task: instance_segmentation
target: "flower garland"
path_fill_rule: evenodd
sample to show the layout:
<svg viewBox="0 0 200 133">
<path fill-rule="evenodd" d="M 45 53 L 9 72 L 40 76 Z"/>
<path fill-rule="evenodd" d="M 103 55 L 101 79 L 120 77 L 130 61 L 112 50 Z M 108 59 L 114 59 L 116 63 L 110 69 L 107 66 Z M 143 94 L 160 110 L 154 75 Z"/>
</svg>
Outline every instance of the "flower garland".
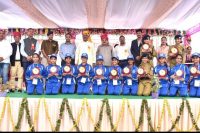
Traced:
<svg viewBox="0 0 200 133">
<path fill-rule="evenodd" d="M 45 113 L 50 124 L 52 132 L 53 130 L 54 132 L 54 128 L 55 129 L 53 125 L 49 114 L 48 107 L 46 103 L 46 101 L 47 100 L 43 99 L 45 111 Z"/>
<path fill-rule="evenodd" d="M 102 99 L 104 100 L 101 102 L 103 102 L 101 107 L 100 110 L 98 122 L 96 124 L 94 128 L 94 131 L 97 132 L 98 130 L 98 132 L 102 130 L 100 130 L 103 116 L 103 110 L 106 103 L 106 99 Z"/>
<path fill-rule="evenodd" d="M 11 111 L 12 113 L 11 109 L 10 100 L 8 97 L 7 102 L 8 107 L 7 105 L 8 108 L 8 112 L 10 116 L 10 118 L 13 130 L 15 130 L 15 126 L 12 114 Z"/>
<path fill-rule="evenodd" d="M 60 107 L 60 111 L 58 121 L 57 119 L 56 124 L 55 130 L 57 133 L 60 129 L 61 119 L 63 118 L 63 114 L 65 107 L 64 109 L 65 105 L 65 102 L 66 98 L 64 98 Z"/>
<path fill-rule="evenodd" d="M 15 131 L 19 131 L 20 127 L 21 127 L 21 123 L 22 117 L 24 113 L 24 108 L 26 112 L 26 117 L 28 121 L 29 126 L 31 131 L 34 132 L 35 130 L 33 125 L 31 119 L 28 106 L 28 102 L 27 98 L 23 98 L 19 111 L 17 124 L 16 124 L 14 132 Z"/>
<path fill-rule="evenodd" d="M 160 131 L 161 125 L 164 115 L 166 103 L 166 99 L 164 99 L 161 113 L 161 116 L 158 123 L 157 130 L 158 131 Z"/>
<path fill-rule="evenodd" d="M 84 109 L 85 101 L 84 99 L 82 102 L 81 108 L 78 114 L 77 120 L 76 120 L 74 125 L 73 126 L 70 130 L 71 132 L 74 128 L 74 127 L 78 126 L 79 121 L 80 123 L 80 118 L 82 115 Z"/>
<path fill-rule="evenodd" d="M 90 109 L 88 103 L 87 99 L 85 99 L 85 103 L 87 108 L 89 118 L 94 126 L 95 126 L 95 123 L 93 118 L 91 114 L 91 107 Z"/>
<path fill-rule="evenodd" d="M 170 132 L 175 128 L 177 123 L 179 122 L 180 118 L 181 114 L 182 115 L 184 107 L 184 99 L 182 99 L 182 101 L 181 105 L 179 109 L 179 114 L 176 118 L 176 119 L 173 123 L 170 129 L 169 128 L 169 132 Z"/>
<path fill-rule="evenodd" d="M 199 120 L 200 118 L 200 109 L 199 107 L 199 112 L 196 120 L 196 124 Z M 195 125 L 194 125 L 189 129 L 189 133 L 190 132 L 194 129 Z"/>
<path fill-rule="evenodd" d="M 196 122 L 198 121 L 195 121 L 194 116 L 191 110 L 191 107 L 188 100 L 186 98 L 186 103 L 188 111 L 190 115 L 192 122 L 194 128 L 195 126 L 196 131 L 199 131 L 200 130 Z"/>
<path fill-rule="evenodd" d="M 38 118 L 39 111 L 40 105 L 42 98 L 40 98 L 38 103 L 37 108 L 34 115 L 34 120 L 33 125 L 36 127 L 37 122 Z"/>
<path fill-rule="evenodd" d="M 0 116 L 0 126 L 2 124 L 2 120 L 5 114 L 5 109 L 7 102 L 8 99 L 7 96 L 4 100 L 4 102 L 2 110 Z"/>
<path fill-rule="evenodd" d="M 138 132 L 140 127 L 143 123 L 143 119 L 144 111 L 144 100 L 143 98 L 142 103 L 140 110 L 139 123 L 137 129 L 136 127 L 136 132 Z"/>
<path fill-rule="evenodd" d="M 114 129 L 114 126 L 111 113 L 111 110 L 108 99 L 106 99 L 106 112 L 108 117 L 110 121 L 111 130 L 115 132 L 116 132 L 116 129 Z"/>
<path fill-rule="evenodd" d="M 146 99 L 144 99 L 144 102 L 145 108 L 147 112 L 148 125 L 150 126 L 150 130 L 151 132 L 155 132 L 155 131 L 152 125 L 151 117 L 150 112 L 150 108 L 148 107 L 148 103 Z"/>
<path fill-rule="evenodd" d="M 76 128 L 77 131 L 80 132 L 80 130 L 76 123 L 76 122 L 73 116 L 71 108 L 70 108 L 68 99 L 65 99 L 66 103 L 66 106 L 69 116 L 71 119 Z"/>
<path fill-rule="evenodd" d="M 128 99 L 127 102 L 128 110 L 131 116 L 132 121 L 136 129 L 137 126 L 138 128 L 138 123 L 137 125 L 136 122 L 134 115 L 133 117 L 133 112 L 131 108 L 130 107 L 130 103 Z M 139 130 L 140 129 L 138 129 L 138 130 Z"/>
<path fill-rule="evenodd" d="M 122 106 L 116 123 L 114 126 L 114 130 L 113 128 L 112 131 L 116 131 L 118 127 L 118 126 L 123 114 L 124 114 L 125 106 L 125 99 L 123 97 L 122 101 L 123 99 L 122 104 Z"/>
</svg>

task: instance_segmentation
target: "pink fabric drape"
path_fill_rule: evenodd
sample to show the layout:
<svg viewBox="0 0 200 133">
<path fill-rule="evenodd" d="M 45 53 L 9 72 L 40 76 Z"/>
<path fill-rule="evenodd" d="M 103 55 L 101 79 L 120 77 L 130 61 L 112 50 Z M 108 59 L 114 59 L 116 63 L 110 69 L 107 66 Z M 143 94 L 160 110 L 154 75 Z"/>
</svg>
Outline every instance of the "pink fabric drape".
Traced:
<svg viewBox="0 0 200 133">
<path fill-rule="evenodd" d="M 47 18 L 36 8 L 34 6 L 31 1 L 32 0 L 13 0 L 13 2 L 23 10 L 24 10 L 25 13 L 36 22 L 38 23 L 45 28 L 58 28 L 58 26 L 53 22 Z"/>
<path fill-rule="evenodd" d="M 168 16 L 168 14 L 180 4 L 182 0 L 159 0 L 155 7 L 146 19 L 142 27 L 147 28 L 153 28 L 157 27 L 158 24 L 164 19 Z"/>
<path fill-rule="evenodd" d="M 87 11 L 88 25 L 89 28 L 100 28 L 104 27 L 105 19 L 106 10 L 107 4 L 107 0 L 85 0 L 86 10 Z"/>
</svg>

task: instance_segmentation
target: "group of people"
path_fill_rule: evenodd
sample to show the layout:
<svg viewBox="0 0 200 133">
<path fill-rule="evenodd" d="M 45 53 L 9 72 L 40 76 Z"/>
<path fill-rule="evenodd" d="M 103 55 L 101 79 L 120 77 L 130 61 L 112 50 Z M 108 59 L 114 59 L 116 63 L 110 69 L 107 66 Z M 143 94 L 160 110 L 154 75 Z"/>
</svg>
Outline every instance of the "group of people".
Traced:
<svg viewBox="0 0 200 133">
<path fill-rule="evenodd" d="M 119 37 L 120 44 L 113 48 L 109 43 L 107 34 L 100 35 L 102 44 L 98 46 L 96 52 L 88 31 L 83 31 L 83 42 L 77 45 L 71 43 L 71 36 L 68 32 L 65 36 L 67 41 L 59 47 L 58 42 L 53 40 L 53 32 L 47 32 L 48 40 L 43 40 L 41 47 L 36 39 L 33 38 L 33 29 L 28 29 L 28 38 L 25 39 L 20 43 L 21 36 L 19 32 L 15 32 L 14 35 L 15 42 L 10 45 L 5 41 L 5 33 L 0 29 L 0 45 L 2 45 L 2 49 L 0 49 L 0 72 L 3 78 L 3 85 L 7 84 L 8 78 L 9 65 L 11 64 L 9 89 L 14 92 L 15 88 L 15 78 L 18 77 L 18 83 L 17 87 L 20 92 L 22 88 L 23 72 L 26 85 L 26 92 L 29 94 L 56 94 L 61 93 L 96 94 L 111 94 L 118 95 L 122 94 L 127 95 L 143 95 L 147 96 L 151 94 L 152 80 L 154 75 L 158 76 L 161 86 L 159 90 L 158 89 L 160 95 L 165 96 L 188 96 L 186 95 L 200 97 L 200 80 L 199 53 L 195 53 L 188 55 L 186 54 L 186 50 L 192 47 L 184 48 L 181 44 L 182 35 L 175 35 L 175 45 L 168 46 L 166 37 L 161 37 L 161 46 L 156 50 L 153 45 L 149 35 L 142 35 L 142 30 L 137 30 L 137 39 L 132 41 L 131 48 L 126 44 L 124 35 Z M 56 65 L 57 58 L 57 54 L 59 54 L 62 60 L 61 65 Z M 157 58 L 158 64 L 154 67 L 153 62 L 153 58 Z M 183 64 L 190 60 L 191 65 L 190 66 Z M 41 54 L 44 56 L 41 58 Z"/>
</svg>

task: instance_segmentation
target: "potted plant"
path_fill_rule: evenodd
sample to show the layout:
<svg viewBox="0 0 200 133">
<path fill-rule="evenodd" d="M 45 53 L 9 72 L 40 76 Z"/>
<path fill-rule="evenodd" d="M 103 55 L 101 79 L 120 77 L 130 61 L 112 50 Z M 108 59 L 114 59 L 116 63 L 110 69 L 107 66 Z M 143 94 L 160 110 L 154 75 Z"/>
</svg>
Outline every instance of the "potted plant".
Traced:
<svg viewBox="0 0 200 133">
<path fill-rule="evenodd" d="M 157 99 L 159 96 L 158 89 L 159 91 L 160 86 L 159 79 L 157 75 L 154 75 L 153 79 L 152 80 L 152 97 L 153 99 Z"/>
</svg>

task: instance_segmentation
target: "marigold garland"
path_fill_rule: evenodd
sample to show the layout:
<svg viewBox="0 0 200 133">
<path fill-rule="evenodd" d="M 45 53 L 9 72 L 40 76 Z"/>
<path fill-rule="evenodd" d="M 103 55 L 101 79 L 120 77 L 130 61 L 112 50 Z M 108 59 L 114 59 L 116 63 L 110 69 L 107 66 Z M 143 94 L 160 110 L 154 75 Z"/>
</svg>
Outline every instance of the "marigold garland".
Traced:
<svg viewBox="0 0 200 133">
<path fill-rule="evenodd" d="M 164 99 L 161 113 L 161 116 L 158 123 L 157 130 L 158 131 L 160 131 L 161 125 L 163 118 L 165 110 L 166 103 L 166 99 Z"/>
<path fill-rule="evenodd" d="M 94 131 L 96 132 L 99 131 L 97 132 L 101 131 L 100 128 L 101 130 L 101 126 L 103 115 L 103 110 L 106 103 L 106 99 L 103 99 L 102 103 L 103 102 L 101 107 L 100 110 L 98 122 L 96 124 L 94 128 Z"/>
<path fill-rule="evenodd" d="M 34 117 L 33 125 L 36 127 L 37 122 L 38 118 L 39 111 L 40 107 L 40 105 L 42 98 L 40 98 L 38 104 L 37 103 L 37 108 L 35 112 Z"/>
<path fill-rule="evenodd" d="M 131 108 L 130 107 L 130 103 L 128 99 L 127 102 L 128 110 L 131 116 L 131 118 L 135 128 L 139 127 L 138 126 L 138 124 L 136 124 L 136 121 L 134 115 L 133 117 L 133 112 Z M 139 130 L 139 129 L 138 128 L 138 130 Z"/>
<path fill-rule="evenodd" d="M 89 118 L 93 125 L 95 126 L 95 122 L 92 116 L 91 111 L 91 107 L 90 109 L 88 103 L 87 99 L 85 99 L 85 103 L 87 108 Z"/>
<path fill-rule="evenodd" d="M 196 131 L 199 131 L 200 130 L 194 118 L 193 114 L 191 110 L 191 107 L 188 100 L 186 98 L 186 102 L 187 108 L 191 118 L 193 126 L 195 127 Z"/>
<path fill-rule="evenodd" d="M 116 132 L 116 129 L 114 129 L 114 126 L 111 113 L 111 110 L 108 99 L 106 99 L 106 112 L 108 117 L 110 121 L 111 130 L 115 132 Z"/>
<path fill-rule="evenodd" d="M 8 97 L 7 101 L 7 105 L 8 111 L 10 118 L 13 130 L 15 130 L 15 126 L 12 114 L 11 111 L 12 113 L 11 109 L 10 100 Z"/>
<path fill-rule="evenodd" d="M 4 116 L 5 112 L 5 108 L 7 103 L 8 98 L 6 98 L 5 97 L 3 106 L 0 116 L 0 126 L 2 124 L 2 120 Z"/>
</svg>

